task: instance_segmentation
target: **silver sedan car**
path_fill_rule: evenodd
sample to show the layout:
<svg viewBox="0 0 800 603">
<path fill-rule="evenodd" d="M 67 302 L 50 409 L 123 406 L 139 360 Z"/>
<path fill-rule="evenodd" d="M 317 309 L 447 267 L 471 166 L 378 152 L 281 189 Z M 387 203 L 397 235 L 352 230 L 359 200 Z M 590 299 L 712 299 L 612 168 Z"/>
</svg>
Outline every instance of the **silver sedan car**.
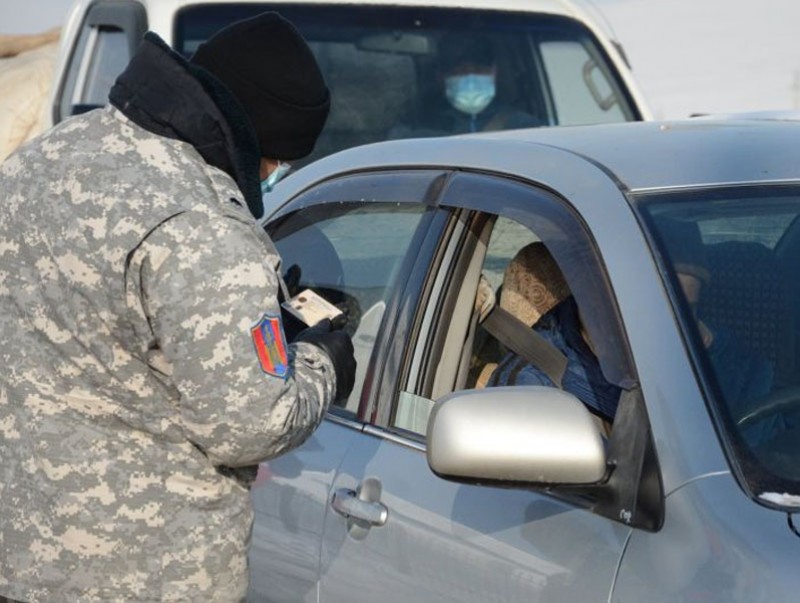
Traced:
<svg viewBox="0 0 800 603">
<path fill-rule="evenodd" d="M 257 512 L 250 555 L 251 601 L 364 602 L 744 602 L 797 602 L 800 589 L 800 300 L 800 122 L 701 120 L 580 127 L 381 143 L 345 151 L 304 167 L 267 196 L 273 207 L 264 225 L 282 254 L 284 275 L 292 292 L 312 289 L 345 311 L 359 369 L 353 395 L 331 408 L 324 423 L 300 449 L 261 465 L 251 496 Z"/>
</svg>

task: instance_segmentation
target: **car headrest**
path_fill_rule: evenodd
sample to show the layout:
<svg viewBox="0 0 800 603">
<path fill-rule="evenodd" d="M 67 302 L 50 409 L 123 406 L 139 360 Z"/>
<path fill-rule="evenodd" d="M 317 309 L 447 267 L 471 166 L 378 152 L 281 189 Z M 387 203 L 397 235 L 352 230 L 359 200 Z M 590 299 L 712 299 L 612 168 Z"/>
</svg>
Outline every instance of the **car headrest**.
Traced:
<svg viewBox="0 0 800 603">
<path fill-rule="evenodd" d="M 537 241 L 522 248 L 511 261 L 505 270 L 500 299 L 500 307 L 509 312 L 527 325 L 532 326 L 544 315 L 568 297 L 571 293 L 563 274 L 550 253 L 543 243 Z"/>
</svg>

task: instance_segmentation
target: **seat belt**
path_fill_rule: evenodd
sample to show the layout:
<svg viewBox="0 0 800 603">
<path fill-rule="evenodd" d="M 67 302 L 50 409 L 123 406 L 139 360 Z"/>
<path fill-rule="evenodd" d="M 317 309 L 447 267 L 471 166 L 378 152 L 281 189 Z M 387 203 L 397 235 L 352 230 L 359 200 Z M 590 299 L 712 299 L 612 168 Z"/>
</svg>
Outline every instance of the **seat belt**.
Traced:
<svg viewBox="0 0 800 603">
<path fill-rule="evenodd" d="M 487 331 L 510 350 L 525 359 L 531 364 L 545 373 L 557 387 L 562 388 L 562 381 L 567 365 L 567 359 L 565 355 L 538 333 L 501 307 L 495 306 L 481 324 Z"/>
</svg>

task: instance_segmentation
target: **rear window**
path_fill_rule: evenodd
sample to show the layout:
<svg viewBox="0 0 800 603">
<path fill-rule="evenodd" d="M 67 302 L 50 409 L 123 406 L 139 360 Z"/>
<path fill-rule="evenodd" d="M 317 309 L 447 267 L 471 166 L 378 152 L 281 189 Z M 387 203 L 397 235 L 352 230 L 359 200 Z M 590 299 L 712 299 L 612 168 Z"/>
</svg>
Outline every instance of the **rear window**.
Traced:
<svg viewBox="0 0 800 603">
<path fill-rule="evenodd" d="M 220 27 L 266 10 L 276 10 L 296 25 L 313 49 L 333 94 L 331 114 L 313 155 L 307 161 L 356 145 L 390 139 L 444 135 L 515 128 L 627 121 L 641 118 L 623 89 L 619 77 L 591 33 L 582 25 L 567 18 L 522 12 L 382 6 L 270 4 L 258 5 L 217 4 L 189 7 L 180 11 L 175 24 L 175 48 L 187 57 Z"/>
</svg>

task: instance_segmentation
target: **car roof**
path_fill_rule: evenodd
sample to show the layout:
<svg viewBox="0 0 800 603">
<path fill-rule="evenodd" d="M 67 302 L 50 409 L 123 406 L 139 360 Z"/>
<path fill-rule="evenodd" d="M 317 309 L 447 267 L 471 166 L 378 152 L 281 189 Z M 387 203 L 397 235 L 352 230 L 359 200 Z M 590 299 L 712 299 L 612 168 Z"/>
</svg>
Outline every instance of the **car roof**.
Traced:
<svg viewBox="0 0 800 603">
<path fill-rule="evenodd" d="M 372 6 L 429 7 L 458 9 L 463 10 L 475 9 L 501 11 L 513 11 L 550 14 L 567 17 L 583 23 L 599 37 L 604 44 L 610 38 L 614 38 L 605 20 L 596 18 L 595 11 L 585 10 L 583 6 L 572 0 L 172 0 L 168 2 L 161 0 L 137 0 L 147 8 L 150 28 L 167 40 L 171 40 L 173 32 L 173 16 L 184 7 L 208 4 L 227 4 L 231 3 L 256 4 L 302 4 Z M 87 3 L 93 0 L 82 0 Z"/>
<path fill-rule="evenodd" d="M 609 38 L 614 37 L 607 22 L 599 11 L 591 3 L 585 4 L 580 0 L 380 0 L 136 0 L 146 8 L 149 28 L 159 34 L 166 40 L 171 40 L 173 32 L 173 16 L 184 7 L 208 4 L 274 4 L 278 3 L 291 4 L 320 4 L 366 6 L 437 7 L 467 10 L 472 9 L 541 13 L 564 16 L 580 21 L 596 34 L 605 45 Z M 98 0 L 75 0 L 68 23 L 68 27 L 78 27 L 77 18 L 85 12 L 87 6 Z M 129 0 L 105 0 L 113 2 L 123 2 Z"/>
<path fill-rule="evenodd" d="M 656 189 L 712 186 L 727 183 L 760 183 L 800 180 L 800 123 L 757 119 L 735 120 L 705 119 L 700 118 L 671 122 L 643 122 L 602 126 L 566 127 L 514 133 L 508 139 L 555 146 L 586 158 L 604 169 L 629 191 Z M 501 133 L 494 138 L 504 138 Z"/>
<path fill-rule="evenodd" d="M 800 122 L 756 119 L 734 120 L 697 118 L 680 121 L 623 123 L 610 125 L 565 126 L 437 138 L 390 141 L 349 149 L 312 163 L 286 181 L 296 192 L 329 174 L 394 167 L 434 167 L 471 169 L 502 173 L 534 181 L 545 182 L 566 163 L 558 159 L 569 155 L 570 165 L 577 159 L 602 170 L 621 190 L 635 192 L 731 184 L 774 183 L 800 180 Z"/>
<path fill-rule="evenodd" d="M 559 14 L 574 14 L 577 8 L 570 0 L 273 0 L 272 3 L 301 4 L 342 4 L 365 5 L 414 6 L 439 6 L 446 7 L 492 9 L 499 10 L 512 10 L 528 12 L 545 12 Z M 174 11 L 186 5 L 240 3 L 263 3 L 265 0 L 217 0 L 172 0 L 170 10 Z M 143 4 L 154 10 L 160 5 L 165 5 L 164 0 L 138 0 Z"/>
</svg>

